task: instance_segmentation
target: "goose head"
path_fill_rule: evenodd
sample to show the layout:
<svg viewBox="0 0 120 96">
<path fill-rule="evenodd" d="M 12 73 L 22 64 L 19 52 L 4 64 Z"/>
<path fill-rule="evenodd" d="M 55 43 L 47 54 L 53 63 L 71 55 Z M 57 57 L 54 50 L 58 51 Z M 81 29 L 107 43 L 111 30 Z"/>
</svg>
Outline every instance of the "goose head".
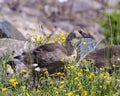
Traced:
<svg viewBox="0 0 120 96">
<path fill-rule="evenodd" d="M 80 29 L 74 29 L 67 37 L 66 39 L 69 40 L 75 39 L 86 38 L 94 38 L 89 34 L 87 34 L 84 30 Z"/>
<path fill-rule="evenodd" d="M 74 44 L 82 38 L 94 38 L 89 34 L 85 33 L 84 30 L 80 29 L 75 29 L 67 36 L 66 41 L 66 42 L 65 46 L 68 52 L 68 56 L 69 55 L 75 56 L 72 54 L 77 54 L 75 47 L 75 46 L 72 45 L 76 45 Z"/>
</svg>

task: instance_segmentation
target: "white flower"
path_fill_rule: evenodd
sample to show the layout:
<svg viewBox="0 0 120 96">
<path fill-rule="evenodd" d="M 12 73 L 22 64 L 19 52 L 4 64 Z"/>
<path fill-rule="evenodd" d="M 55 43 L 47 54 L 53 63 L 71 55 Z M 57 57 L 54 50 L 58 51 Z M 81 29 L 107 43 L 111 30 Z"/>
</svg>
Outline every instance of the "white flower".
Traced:
<svg viewBox="0 0 120 96">
<path fill-rule="evenodd" d="M 42 68 L 39 67 L 35 68 L 35 70 L 36 71 L 40 72 L 42 70 L 40 69 Z"/>
<path fill-rule="evenodd" d="M 116 59 L 118 60 L 119 61 L 120 61 L 120 57 Z"/>
<path fill-rule="evenodd" d="M 36 67 L 38 66 L 38 64 L 34 64 L 31 66 Z"/>
</svg>

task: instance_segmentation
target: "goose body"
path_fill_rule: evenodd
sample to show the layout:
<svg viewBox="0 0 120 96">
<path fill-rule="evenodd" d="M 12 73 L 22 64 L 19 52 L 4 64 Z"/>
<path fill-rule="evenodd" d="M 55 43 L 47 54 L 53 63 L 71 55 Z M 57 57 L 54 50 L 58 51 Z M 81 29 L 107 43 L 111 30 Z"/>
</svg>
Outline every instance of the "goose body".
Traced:
<svg viewBox="0 0 120 96">
<path fill-rule="evenodd" d="M 64 47 L 57 43 L 44 44 L 44 45 L 39 46 L 33 50 L 29 52 L 25 53 L 27 52 L 22 53 L 22 54 L 15 57 L 13 58 L 20 60 L 20 62 L 23 62 L 24 64 L 29 66 L 30 65 L 36 63 L 38 64 L 38 67 L 42 70 L 40 70 L 41 72 L 45 70 L 43 69 L 48 70 L 49 73 L 53 73 L 55 72 L 63 66 L 64 66 L 65 63 L 69 62 L 70 59 L 67 57 L 72 55 L 74 51 L 74 47 L 72 46 L 71 41 L 76 38 L 79 39 L 85 37 L 83 38 L 88 38 L 89 36 L 89 35 L 85 33 L 81 30 L 75 30 L 69 34 L 66 39 L 66 42 L 65 47 Z M 62 60 L 63 58 L 64 60 L 64 61 Z"/>
<path fill-rule="evenodd" d="M 120 45 L 115 45 L 113 46 L 109 46 L 101 49 L 95 50 L 90 53 L 89 52 L 89 56 L 88 54 L 86 58 L 88 58 L 86 59 L 91 61 L 92 60 L 93 61 L 95 66 L 99 68 L 104 68 L 110 70 L 108 71 L 112 71 L 117 68 L 120 67 Z"/>
<path fill-rule="evenodd" d="M 62 58 L 67 59 L 67 55 L 66 57 L 67 52 L 65 48 L 56 43 L 52 43 L 50 44 L 46 44 L 38 47 L 34 50 L 33 50 L 31 54 L 33 55 L 31 55 L 32 57 L 30 58 L 34 58 L 34 62 L 33 60 L 32 63 L 37 63 L 40 68 L 48 68 L 46 69 L 50 72 L 48 73 L 53 73 L 58 69 L 63 66 L 65 62 L 64 62 L 61 60 Z M 24 57 L 23 60 L 24 64 L 25 63 L 27 62 L 24 62 L 25 61 L 27 57 Z M 29 61 L 28 63 L 30 63 Z"/>
</svg>

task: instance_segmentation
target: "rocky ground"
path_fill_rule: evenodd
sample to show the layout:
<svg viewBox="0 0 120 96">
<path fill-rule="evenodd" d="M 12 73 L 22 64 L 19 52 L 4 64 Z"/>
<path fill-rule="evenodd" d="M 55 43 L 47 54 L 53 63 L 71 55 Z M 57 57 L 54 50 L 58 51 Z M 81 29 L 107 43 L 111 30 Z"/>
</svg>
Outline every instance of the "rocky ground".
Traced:
<svg viewBox="0 0 120 96">
<path fill-rule="evenodd" d="M 97 22 L 98 19 L 102 19 L 104 18 L 103 13 L 107 12 L 109 13 L 114 11 L 115 10 L 119 11 L 120 7 L 119 8 L 120 2 L 120 0 L 23 0 L 0 0 L 0 37 L 4 36 L 9 38 L 20 40 L 20 43 L 22 38 L 23 41 L 33 34 L 43 34 L 43 35 L 47 34 L 51 34 L 53 35 L 52 38 L 54 37 L 58 34 L 63 31 L 65 32 L 69 32 L 73 30 L 75 28 L 82 28 L 86 31 L 85 32 L 90 34 L 96 39 L 94 40 L 98 41 L 105 37 L 101 34 L 100 30 L 100 26 Z M 8 22 L 11 24 L 10 26 L 8 23 Z M 7 23 L 3 23 L 6 22 L 7 20 Z M 0 46 L 1 48 L 2 46 L 2 45 Z"/>
</svg>

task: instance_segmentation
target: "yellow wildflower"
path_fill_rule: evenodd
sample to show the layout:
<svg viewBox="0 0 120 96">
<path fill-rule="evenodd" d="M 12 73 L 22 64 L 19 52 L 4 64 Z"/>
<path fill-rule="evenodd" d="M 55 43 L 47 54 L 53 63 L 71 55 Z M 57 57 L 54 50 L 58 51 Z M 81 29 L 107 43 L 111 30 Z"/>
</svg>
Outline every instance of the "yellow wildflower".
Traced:
<svg viewBox="0 0 120 96">
<path fill-rule="evenodd" d="M 62 81 L 61 80 L 60 84 L 64 84 L 66 82 Z"/>
<path fill-rule="evenodd" d="M 77 75 L 81 75 L 83 72 L 83 70 L 81 68 L 77 73 Z"/>
<path fill-rule="evenodd" d="M 16 87 L 18 84 L 18 82 L 13 78 L 12 77 L 9 81 L 12 85 L 12 86 Z"/>
<path fill-rule="evenodd" d="M 22 90 L 25 90 L 27 88 L 25 86 L 21 86 Z"/>
<path fill-rule="evenodd" d="M 98 74 L 98 71 L 96 71 L 95 74 Z"/>
<path fill-rule="evenodd" d="M 75 67 L 72 65 L 67 67 L 69 69 L 73 69 Z"/>
<path fill-rule="evenodd" d="M 28 94 L 27 92 L 26 96 L 30 96 L 29 92 Z"/>
<path fill-rule="evenodd" d="M 90 73 L 88 77 L 89 79 L 94 77 L 95 76 L 93 72 L 91 73 Z"/>
<path fill-rule="evenodd" d="M 106 80 L 110 80 L 110 76 L 106 76 L 108 75 L 104 76 L 104 77 Z"/>
<path fill-rule="evenodd" d="M 87 61 L 88 60 L 84 59 L 83 58 L 82 63 L 87 63 Z"/>
<path fill-rule="evenodd" d="M 60 35 L 60 37 L 65 37 L 64 32 L 61 32 Z"/>
<path fill-rule="evenodd" d="M 70 92 L 66 95 L 69 96 L 74 96 L 72 92 Z"/>
<path fill-rule="evenodd" d="M 33 36 L 33 39 L 37 40 L 37 34 L 33 34 L 32 38 Z"/>
<path fill-rule="evenodd" d="M 36 31 L 37 29 L 38 28 L 32 27 L 31 30 Z"/>
<path fill-rule="evenodd" d="M 43 40 L 45 38 L 43 37 L 45 36 L 41 35 L 39 36 L 40 40 Z"/>
<path fill-rule="evenodd" d="M 46 36 L 44 37 L 49 38 L 50 34 L 46 34 Z"/>
<path fill-rule="evenodd" d="M 78 85 L 78 89 L 81 90 L 83 89 L 82 86 L 81 82 L 79 82 Z"/>
<path fill-rule="evenodd" d="M 62 43 L 64 43 L 66 41 L 66 37 L 64 36 L 59 38 Z"/>
<path fill-rule="evenodd" d="M 58 88 L 54 87 L 53 86 L 53 90 L 56 90 Z"/>
<path fill-rule="evenodd" d="M 75 78 L 74 79 L 74 80 L 78 80 L 78 77 L 77 77 Z"/>
<path fill-rule="evenodd" d="M 20 71 L 20 73 L 24 73 L 28 72 L 24 69 Z"/>
<path fill-rule="evenodd" d="M 62 85 L 58 87 L 61 89 L 63 89 L 65 87 Z"/>
<path fill-rule="evenodd" d="M 13 78 L 12 77 L 9 81 L 10 83 L 14 83 L 16 80 Z"/>
<path fill-rule="evenodd" d="M 64 62 L 64 58 L 61 58 L 60 61 Z"/>
<path fill-rule="evenodd" d="M 19 84 L 18 83 L 16 80 L 15 82 L 11 84 L 15 87 Z"/>
<path fill-rule="evenodd" d="M 58 72 L 57 71 L 57 75 L 60 76 L 64 75 L 64 73 Z"/>
<path fill-rule="evenodd" d="M 48 70 L 46 70 L 45 69 L 44 74 L 48 74 Z"/>
<path fill-rule="evenodd" d="M 107 85 L 110 85 L 110 81 L 108 79 L 106 82 Z"/>
<path fill-rule="evenodd" d="M 77 75 L 80 75 L 78 76 L 82 75 L 82 72 L 77 72 Z"/>
<path fill-rule="evenodd" d="M 95 96 L 95 93 L 97 92 L 92 91 L 90 95 L 91 96 Z"/>
<path fill-rule="evenodd" d="M 2 92 L 6 92 L 7 90 L 8 89 L 4 87 L 0 90 L 2 90 Z"/>
<path fill-rule="evenodd" d="M 83 92 L 82 96 L 87 96 L 87 91 L 83 91 Z"/>
<path fill-rule="evenodd" d="M 59 38 L 55 38 L 54 41 L 57 42 L 61 39 Z"/>
<path fill-rule="evenodd" d="M 53 40 L 49 40 L 48 43 L 55 43 L 57 41 Z"/>
<path fill-rule="evenodd" d="M 104 74 L 102 73 L 98 76 L 103 77 L 104 77 Z"/>
<path fill-rule="evenodd" d="M 90 70 L 88 68 L 84 71 L 89 72 Z"/>
<path fill-rule="evenodd" d="M 59 38 L 60 41 L 64 43 L 66 40 L 66 36 L 65 38 L 64 32 L 61 32 Z"/>
<path fill-rule="evenodd" d="M 50 81 L 50 84 L 53 84 L 53 81 Z"/>
<path fill-rule="evenodd" d="M 101 71 L 104 71 L 106 69 L 104 68 L 100 68 Z"/>
<path fill-rule="evenodd" d="M 58 91 L 56 91 L 55 94 L 58 94 Z"/>
<path fill-rule="evenodd" d="M 95 60 L 90 60 L 91 65 L 92 64 L 95 64 Z"/>
<path fill-rule="evenodd" d="M 82 42 L 83 45 L 86 45 L 88 43 L 86 42 Z"/>
<path fill-rule="evenodd" d="M 58 72 L 57 74 L 58 76 L 61 75 L 61 72 Z"/>
</svg>

